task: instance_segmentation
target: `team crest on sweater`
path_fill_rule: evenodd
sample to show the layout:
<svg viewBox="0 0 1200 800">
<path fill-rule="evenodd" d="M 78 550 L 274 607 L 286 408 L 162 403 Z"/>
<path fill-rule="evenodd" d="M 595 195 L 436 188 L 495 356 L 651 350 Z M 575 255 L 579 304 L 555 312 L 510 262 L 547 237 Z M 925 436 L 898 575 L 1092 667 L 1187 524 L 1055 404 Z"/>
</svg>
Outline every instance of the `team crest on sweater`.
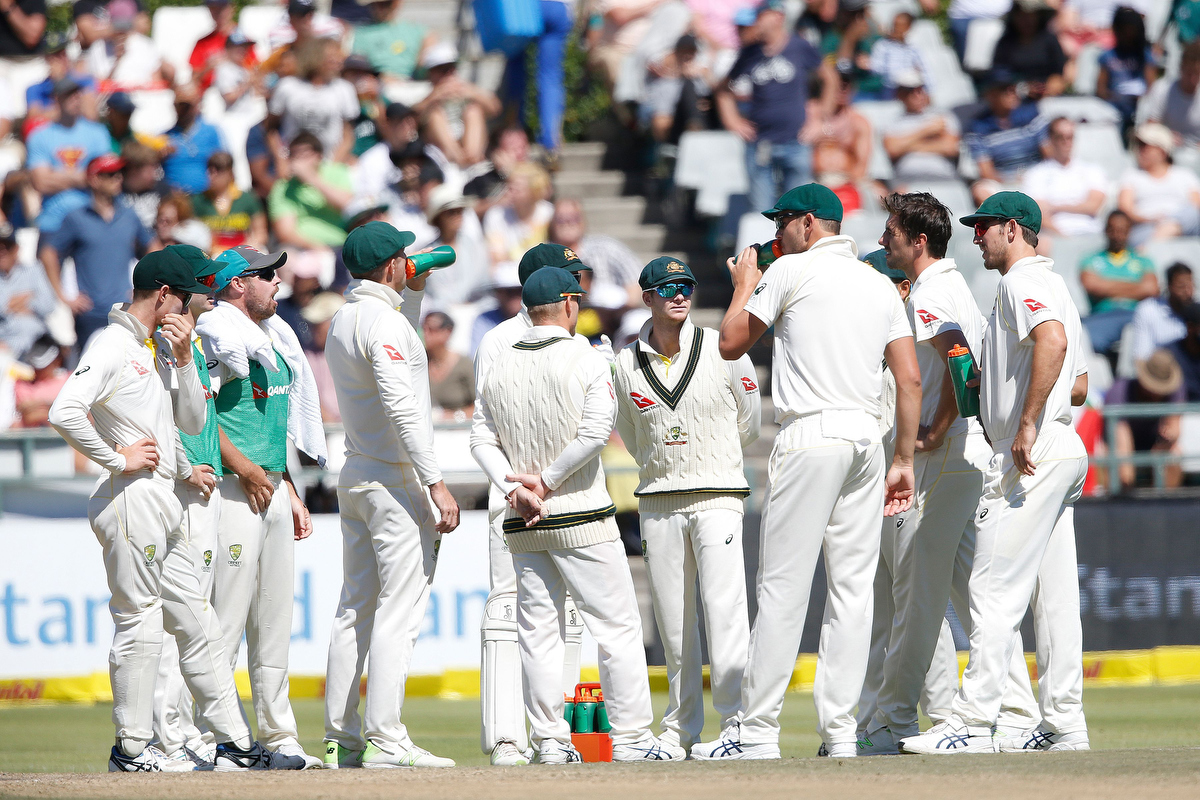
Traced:
<svg viewBox="0 0 1200 800">
<path fill-rule="evenodd" d="M 688 443 L 688 434 L 679 426 L 673 426 L 668 429 L 664 435 L 664 444 L 668 446 L 685 445 Z"/>
</svg>

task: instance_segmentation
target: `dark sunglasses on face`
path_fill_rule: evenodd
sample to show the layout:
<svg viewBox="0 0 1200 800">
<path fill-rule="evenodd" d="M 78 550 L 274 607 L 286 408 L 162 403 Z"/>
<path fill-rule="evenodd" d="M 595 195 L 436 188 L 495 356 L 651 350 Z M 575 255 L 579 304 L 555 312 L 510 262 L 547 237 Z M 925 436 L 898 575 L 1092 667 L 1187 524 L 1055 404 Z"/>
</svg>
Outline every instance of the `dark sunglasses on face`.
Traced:
<svg viewBox="0 0 1200 800">
<path fill-rule="evenodd" d="M 254 277 L 267 282 L 273 281 L 276 274 L 276 267 L 269 267 L 257 270 L 244 272 L 240 275 L 243 279 L 247 278 Z"/>
<path fill-rule="evenodd" d="M 662 299 L 669 299 L 674 297 L 678 294 L 686 298 L 691 296 L 695 288 L 694 284 L 686 283 L 669 283 L 655 287 L 656 292 Z"/>
<path fill-rule="evenodd" d="M 776 229 L 779 231 L 786 227 L 788 223 L 794 219 L 800 218 L 802 215 L 801 213 L 791 213 L 779 214 L 775 219 Z"/>
<path fill-rule="evenodd" d="M 994 225 L 1002 224 L 1005 220 L 994 219 L 990 220 L 977 222 L 974 225 L 974 235 L 978 238 L 982 238 L 988 229 Z"/>
</svg>

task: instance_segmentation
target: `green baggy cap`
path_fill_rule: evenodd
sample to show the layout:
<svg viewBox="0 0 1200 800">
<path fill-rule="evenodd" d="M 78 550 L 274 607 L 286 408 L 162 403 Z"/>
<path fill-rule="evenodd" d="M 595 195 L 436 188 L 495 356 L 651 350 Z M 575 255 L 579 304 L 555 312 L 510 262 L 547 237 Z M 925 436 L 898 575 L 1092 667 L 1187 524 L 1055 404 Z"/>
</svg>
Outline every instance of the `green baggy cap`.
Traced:
<svg viewBox="0 0 1200 800">
<path fill-rule="evenodd" d="M 134 290 L 155 290 L 162 286 L 166 286 L 174 290 L 195 294 L 205 294 L 211 290 L 198 280 L 192 262 L 178 253 L 164 249 L 146 255 L 135 266 L 132 279 Z"/>
<path fill-rule="evenodd" d="M 518 274 L 520 282 L 523 286 L 527 279 L 535 272 L 544 267 L 557 267 L 571 272 L 580 271 L 592 271 L 590 267 L 584 264 L 573 249 L 557 243 L 546 242 L 536 245 L 528 250 L 522 257 L 519 263 Z"/>
<path fill-rule="evenodd" d="M 412 232 L 399 230 L 387 222 L 379 221 L 371 221 L 351 231 L 344 242 L 342 252 L 343 260 L 350 274 L 357 277 L 372 272 L 413 243 L 416 237 Z"/>
<path fill-rule="evenodd" d="M 525 281 L 522 291 L 522 300 L 526 308 L 560 302 L 568 295 L 581 295 L 585 293 L 576 278 L 564 268 L 551 266 L 538 269 Z"/>
<path fill-rule="evenodd" d="M 991 219 L 1012 220 L 1036 233 L 1040 232 L 1042 217 L 1040 207 L 1030 196 L 1018 191 L 1003 191 L 992 195 L 985 200 L 974 214 L 960 218 L 960 222 L 966 226 L 972 227 L 978 222 Z"/>
<path fill-rule="evenodd" d="M 687 264 L 668 256 L 661 256 L 649 262 L 641 271 L 638 281 L 640 287 L 645 291 L 667 283 L 682 281 L 695 285 L 697 282 L 690 268 Z"/>
<path fill-rule="evenodd" d="M 811 213 L 817 218 L 841 222 L 843 218 L 843 205 L 834 192 L 822 184 L 810 183 L 793 188 L 781 196 L 773 208 L 762 212 L 763 216 L 773 220 L 781 213 Z"/>
</svg>

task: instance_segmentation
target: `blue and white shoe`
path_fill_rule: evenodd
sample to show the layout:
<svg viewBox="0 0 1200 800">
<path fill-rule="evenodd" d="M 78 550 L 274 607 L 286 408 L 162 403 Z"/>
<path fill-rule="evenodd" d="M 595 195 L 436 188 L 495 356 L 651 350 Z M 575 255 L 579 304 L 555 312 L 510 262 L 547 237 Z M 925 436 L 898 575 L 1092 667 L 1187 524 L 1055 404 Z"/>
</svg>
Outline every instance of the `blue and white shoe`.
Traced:
<svg viewBox="0 0 1200 800">
<path fill-rule="evenodd" d="M 858 757 L 858 743 L 841 742 L 828 745 L 824 743 L 821 744 L 817 752 L 817 757 L 845 758 Z"/>
<path fill-rule="evenodd" d="M 546 740 L 541 743 L 535 763 L 546 765 L 562 765 L 582 763 L 582 757 L 572 744 L 563 744 L 553 740 Z"/>
<path fill-rule="evenodd" d="M 990 728 L 971 729 L 960 718 L 952 717 L 922 733 L 902 739 L 899 744 L 899 749 L 902 753 L 917 754 L 940 755 L 971 753 L 998 753 L 998 747 L 993 740 Z"/>
<path fill-rule="evenodd" d="M 108 772 L 161 772 L 166 758 L 156 747 L 146 746 L 141 753 L 136 756 L 127 756 L 121 749 L 119 745 L 114 745 L 111 751 L 108 766 Z"/>
<path fill-rule="evenodd" d="M 716 741 L 704 742 L 693 745 L 691 753 L 693 759 L 703 761 L 746 760 L 775 760 L 781 757 L 778 745 L 765 743 L 759 744 L 750 744 L 742 743 L 737 739 L 724 736 Z"/>
<path fill-rule="evenodd" d="M 221 772 L 260 770 L 302 770 L 307 768 L 306 761 L 302 758 L 269 750 L 257 742 L 253 742 L 249 749 L 243 750 L 231 742 L 217 744 L 214 771 Z"/>
<path fill-rule="evenodd" d="M 654 736 L 636 743 L 630 744 L 614 745 L 612 758 L 613 762 L 637 762 L 646 761 L 650 762 L 681 761 L 686 759 L 687 753 L 680 745 L 662 741 Z"/>
<path fill-rule="evenodd" d="M 1090 743 L 1086 731 L 1062 734 L 1051 732 L 1039 726 L 1029 731 L 1018 733 L 1001 734 L 998 730 L 994 738 L 999 752 L 1008 753 L 1024 753 L 1070 751 L 1090 751 Z"/>
</svg>

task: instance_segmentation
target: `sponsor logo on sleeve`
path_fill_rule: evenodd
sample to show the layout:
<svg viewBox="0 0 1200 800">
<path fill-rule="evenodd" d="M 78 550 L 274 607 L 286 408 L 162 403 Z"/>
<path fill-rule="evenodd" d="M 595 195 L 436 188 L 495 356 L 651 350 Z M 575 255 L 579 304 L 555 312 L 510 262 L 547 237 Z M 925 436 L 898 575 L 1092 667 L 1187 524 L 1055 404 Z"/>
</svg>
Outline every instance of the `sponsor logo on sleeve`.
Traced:
<svg viewBox="0 0 1200 800">
<path fill-rule="evenodd" d="M 1034 314 L 1047 309 L 1045 305 L 1039 301 L 1031 298 L 1023 299 L 1023 302 L 1030 312 Z"/>
<path fill-rule="evenodd" d="M 653 407 L 658 404 L 654 400 L 636 392 L 631 391 L 629 395 L 631 399 L 640 411 L 645 411 Z"/>
<path fill-rule="evenodd" d="M 76 371 L 74 375 L 78 376 L 83 374 L 90 370 L 90 366 L 84 366 Z"/>
<path fill-rule="evenodd" d="M 766 288 L 766 283 L 761 283 L 754 289 L 753 295 L 757 295 L 761 292 Z"/>
<path fill-rule="evenodd" d="M 937 316 L 923 309 L 917 309 L 917 314 L 923 324 L 928 325 L 938 320 Z"/>
<path fill-rule="evenodd" d="M 398 361 L 402 362 L 405 360 L 403 356 L 394 346 L 384 344 L 383 348 L 391 361 Z"/>
<path fill-rule="evenodd" d="M 749 377 L 744 376 L 740 378 L 744 391 L 748 393 L 753 392 L 758 390 L 756 383 Z"/>
</svg>

